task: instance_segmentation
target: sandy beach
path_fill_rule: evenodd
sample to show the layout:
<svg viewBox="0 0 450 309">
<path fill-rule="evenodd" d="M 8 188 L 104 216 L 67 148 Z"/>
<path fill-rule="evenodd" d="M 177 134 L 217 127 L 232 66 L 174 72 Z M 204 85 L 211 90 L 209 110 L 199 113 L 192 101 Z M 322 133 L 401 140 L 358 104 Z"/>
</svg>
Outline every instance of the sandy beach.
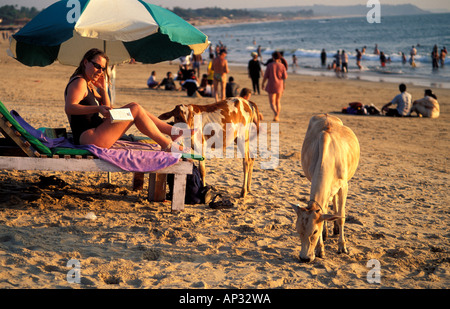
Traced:
<svg viewBox="0 0 450 309">
<path fill-rule="evenodd" d="M 242 175 L 242 159 L 211 159 L 206 162 L 208 170 L 206 182 L 235 202 L 236 207 L 226 210 L 214 210 L 204 204 L 190 205 L 181 213 L 170 213 L 170 201 L 157 203 L 146 201 L 146 185 L 143 191 L 132 191 L 131 173 L 112 173 L 112 183 L 108 184 L 106 173 L 59 173 L 0 171 L 0 289 L 74 288 L 134 289 L 138 288 L 161 289 L 276 289 L 379 289 L 388 288 L 411 289 L 447 289 L 450 283 L 449 185 L 449 121 L 450 89 L 433 89 L 440 103 L 441 114 L 438 119 L 343 115 L 340 111 L 351 102 L 357 101 L 379 107 L 388 102 L 398 93 L 398 85 L 384 82 L 371 82 L 320 76 L 311 77 L 290 73 L 287 82 L 279 125 L 279 165 L 272 169 L 262 169 L 260 164 L 267 159 L 257 158 L 253 174 L 252 192 L 244 199 L 239 198 Z M 289 203 L 304 203 L 308 201 L 310 185 L 301 167 L 300 154 L 309 119 L 316 113 L 329 113 L 337 116 L 354 131 L 361 145 L 361 158 L 357 172 L 350 182 L 347 205 L 346 236 L 349 254 L 337 254 L 337 236 L 331 236 L 325 243 L 326 257 L 308 264 L 299 262 L 300 241 L 295 228 L 295 214 Z M 7 43 L 0 44 L 0 99 L 10 111 L 14 109 L 36 128 L 44 126 L 70 128 L 64 110 L 63 91 L 74 68 L 55 64 L 44 68 L 24 66 L 6 55 Z M 126 64 L 117 67 L 116 106 L 136 101 L 156 115 L 172 110 L 176 104 L 206 104 L 214 102 L 211 98 L 190 98 L 183 92 L 147 90 L 146 81 L 153 69 L 161 80 L 168 71 L 177 72 L 179 61 L 154 65 Z M 274 125 L 266 93 L 251 97 L 262 113 L 269 129 Z M 66 276 L 72 268 L 66 265 L 72 259 L 80 261 L 81 283 L 69 283 Z M 372 268 L 366 264 L 373 258 L 380 262 L 381 283 L 368 283 L 367 276 Z M 251 87 L 245 68 L 231 66 L 231 74 L 242 87 Z M 422 98 L 425 87 L 408 86 L 408 92 L 416 99 Z M 40 177 L 55 175 L 60 181 L 46 185 Z M 85 218 L 91 211 L 97 216 L 95 220 Z M 139 134 L 134 127 L 129 133 Z"/>
</svg>

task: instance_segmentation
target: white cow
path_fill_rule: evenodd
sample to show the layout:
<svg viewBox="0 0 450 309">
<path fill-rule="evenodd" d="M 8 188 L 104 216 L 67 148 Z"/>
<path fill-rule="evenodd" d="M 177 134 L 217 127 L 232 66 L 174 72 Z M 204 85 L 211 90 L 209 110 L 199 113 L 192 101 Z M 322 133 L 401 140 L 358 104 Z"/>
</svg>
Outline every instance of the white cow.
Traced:
<svg viewBox="0 0 450 309">
<path fill-rule="evenodd" d="M 315 256 L 324 257 L 323 233 L 324 222 L 337 220 L 340 235 L 338 252 L 347 253 L 344 236 L 345 206 L 348 189 L 348 182 L 354 174 L 358 165 L 360 154 L 360 149 L 358 139 L 350 128 L 346 127 L 339 118 L 326 114 L 322 114 L 311 117 L 302 148 L 301 157 L 302 167 L 306 176 L 311 182 L 310 200 L 307 207 L 294 206 L 297 216 L 296 227 L 301 239 L 301 245 L 300 260 L 310 262 L 314 260 Z M 334 214 L 328 214 L 328 204 L 331 198 L 334 206 Z"/>
</svg>

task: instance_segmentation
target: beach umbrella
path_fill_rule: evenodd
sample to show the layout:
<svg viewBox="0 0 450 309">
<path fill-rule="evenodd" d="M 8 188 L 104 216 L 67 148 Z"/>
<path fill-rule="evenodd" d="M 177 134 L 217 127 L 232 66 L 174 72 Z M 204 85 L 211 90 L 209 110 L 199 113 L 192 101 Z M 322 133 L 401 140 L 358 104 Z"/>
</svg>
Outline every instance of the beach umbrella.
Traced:
<svg viewBox="0 0 450 309">
<path fill-rule="evenodd" d="M 111 65 L 122 63 L 131 59 L 144 63 L 156 63 L 188 55 L 192 52 L 199 55 L 208 47 L 209 43 L 207 36 L 187 22 L 167 9 L 139 0 L 61 0 L 43 10 L 20 30 L 12 36 L 8 53 L 23 64 L 30 66 L 47 66 L 58 60 L 61 64 L 78 66 L 85 52 L 92 48 L 97 48 L 106 52 L 109 56 Z"/>
</svg>

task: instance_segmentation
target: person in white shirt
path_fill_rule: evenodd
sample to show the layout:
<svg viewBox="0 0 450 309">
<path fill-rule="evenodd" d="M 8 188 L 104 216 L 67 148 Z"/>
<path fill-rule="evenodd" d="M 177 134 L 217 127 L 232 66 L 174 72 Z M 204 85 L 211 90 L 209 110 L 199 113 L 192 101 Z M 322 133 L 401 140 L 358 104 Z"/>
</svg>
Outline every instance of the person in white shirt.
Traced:
<svg viewBox="0 0 450 309">
<path fill-rule="evenodd" d="M 412 95 L 407 92 L 406 91 L 406 85 L 404 84 L 400 84 L 399 86 L 400 94 L 394 97 L 394 99 L 390 102 L 384 105 L 382 109 L 386 116 L 402 117 L 407 116 L 409 115 L 412 107 Z M 389 108 L 392 104 L 396 104 L 398 106 L 395 108 Z"/>
</svg>

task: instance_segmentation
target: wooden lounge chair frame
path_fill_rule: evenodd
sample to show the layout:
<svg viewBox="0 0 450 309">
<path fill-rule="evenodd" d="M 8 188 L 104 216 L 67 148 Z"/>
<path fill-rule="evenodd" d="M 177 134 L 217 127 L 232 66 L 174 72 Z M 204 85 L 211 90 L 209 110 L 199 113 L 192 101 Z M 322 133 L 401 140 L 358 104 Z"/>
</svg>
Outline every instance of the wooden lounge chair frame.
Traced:
<svg viewBox="0 0 450 309">
<path fill-rule="evenodd" d="M 0 131 L 5 137 L 0 139 L 0 170 L 31 170 L 42 171 L 75 172 L 128 172 L 110 163 L 92 156 L 70 155 L 52 155 L 52 156 L 40 154 L 4 116 L 0 113 Z M 187 175 L 192 174 L 193 167 L 193 163 L 189 161 L 181 161 L 171 166 L 149 173 L 148 199 L 151 201 L 164 201 L 166 196 L 166 174 L 174 174 L 174 184 L 171 208 L 172 212 L 176 212 L 184 210 L 186 183 Z M 145 173 L 134 173 L 133 185 L 133 189 L 142 189 L 143 187 Z"/>
</svg>

